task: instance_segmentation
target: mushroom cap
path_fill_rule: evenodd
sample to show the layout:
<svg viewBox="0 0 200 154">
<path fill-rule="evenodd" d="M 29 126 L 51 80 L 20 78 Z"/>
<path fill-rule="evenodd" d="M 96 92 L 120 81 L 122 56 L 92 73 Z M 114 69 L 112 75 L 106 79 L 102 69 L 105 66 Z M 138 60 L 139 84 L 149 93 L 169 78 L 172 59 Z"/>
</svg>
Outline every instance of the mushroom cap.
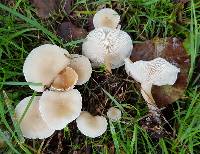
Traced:
<svg viewBox="0 0 200 154">
<path fill-rule="evenodd" d="M 44 44 L 46 45 L 42 45 L 32 50 L 27 57 L 24 63 L 23 70 L 24 75 L 27 82 L 40 83 L 42 83 L 43 86 L 36 86 L 30 85 L 30 88 L 38 92 L 42 92 L 44 90 L 44 86 L 50 84 L 55 76 L 70 63 L 70 60 L 64 55 L 68 53 L 66 50 L 59 47 L 55 45 L 49 44 Z"/>
<path fill-rule="evenodd" d="M 51 89 L 59 91 L 66 91 L 72 89 L 73 89 L 76 84 L 78 80 L 78 75 L 75 70 L 70 67 L 65 67 L 54 79 L 51 85 Z"/>
<path fill-rule="evenodd" d="M 78 74 L 78 78 L 77 85 L 81 85 L 87 82 L 90 78 L 92 73 L 92 69 L 91 64 L 88 58 L 82 55 L 75 54 L 71 54 L 71 58 L 72 58 L 70 62 L 69 67 L 73 68 L 76 72 Z"/>
<path fill-rule="evenodd" d="M 105 63 L 106 56 L 109 59 L 112 70 L 113 69 L 117 68 L 123 65 L 126 58 L 130 57 L 133 48 L 132 41 L 130 37 L 127 33 L 123 31 L 118 29 L 114 29 L 104 27 L 95 29 L 89 33 L 85 41 L 82 46 L 82 50 L 83 54 L 91 60 L 93 66 L 98 66 Z"/>
<path fill-rule="evenodd" d="M 47 138 L 53 134 L 55 130 L 51 128 L 49 128 L 45 121 L 42 118 L 39 109 L 39 101 L 40 97 L 39 96 L 35 96 L 32 101 L 30 106 L 27 111 L 20 124 L 20 126 L 23 136 L 27 138 L 34 139 L 38 138 L 41 139 Z M 20 101 L 20 103 L 16 106 L 15 111 L 17 119 L 20 120 L 26 108 L 30 101 L 32 96 L 29 96 Z"/>
<path fill-rule="evenodd" d="M 93 18 L 93 24 L 95 28 L 105 27 L 114 28 L 114 29 L 117 28 L 118 25 L 120 21 L 120 17 L 118 13 L 115 11 L 109 8 L 105 8 L 103 9 L 102 9 L 97 12 L 96 13 Z"/>
<path fill-rule="evenodd" d="M 82 111 L 80 115 L 76 120 L 77 126 L 78 128 L 81 132 L 82 133 L 87 136 L 93 138 L 97 137 L 101 135 L 106 131 L 107 127 L 107 121 L 105 117 L 101 116 L 93 116 L 89 113 L 85 111 Z"/>
<path fill-rule="evenodd" d="M 75 89 L 72 89 L 72 90 L 65 92 L 45 91 L 42 95 L 39 102 L 39 109 L 41 113 L 42 117 L 46 122 L 50 128 L 58 130 L 60 130 L 67 126 L 66 125 L 74 120 L 80 115 L 82 106 L 82 99 L 81 95 L 79 91 Z"/>
<path fill-rule="evenodd" d="M 107 111 L 107 115 L 109 119 L 113 121 L 117 121 L 120 120 L 121 116 L 121 111 L 118 109 L 114 107 L 113 107 L 109 108 L 109 110 Z"/>
<path fill-rule="evenodd" d="M 159 57 L 160 58 L 155 58 L 154 60 L 148 61 L 144 61 L 140 60 L 133 63 L 130 59 L 126 59 L 125 62 L 125 69 L 127 73 L 128 74 L 138 82 L 147 84 L 148 83 L 154 85 L 160 86 L 165 85 L 172 85 L 176 82 L 178 74 L 180 71 L 181 70 L 164 59 Z"/>
</svg>

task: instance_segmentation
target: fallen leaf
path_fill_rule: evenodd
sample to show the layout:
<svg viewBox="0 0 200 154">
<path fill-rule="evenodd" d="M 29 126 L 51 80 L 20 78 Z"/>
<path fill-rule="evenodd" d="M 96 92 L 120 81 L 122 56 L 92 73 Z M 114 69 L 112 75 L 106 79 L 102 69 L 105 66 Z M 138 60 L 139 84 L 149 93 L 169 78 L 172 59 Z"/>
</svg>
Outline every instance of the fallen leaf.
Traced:
<svg viewBox="0 0 200 154">
<path fill-rule="evenodd" d="M 70 22 L 64 22 L 60 24 L 57 29 L 57 34 L 62 38 L 65 40 L 73 40 L 85 38 L 87 35 L 87 31 L 85 29 L 81 28 L 80 28 L 76 26 Z"/>
<path fill-rule="evenodd" d="M 42 18 L 47 18 L 49 17 L 51 12 L 56 11 L 54 10 L 58 9 L 59 6 L 61 2 L 61 0 L 30 0 L 33 5 L 37 8 L 37 15 Z"/>
<path fill-rule="evenodd" d="M 152 91 L 153 96 L 156 102 L 158 107 L 162 107 L 172 103 L 179 99 L 183 96 L 185 90 L 186 90 L 188 83 L 188 74 L 190 63 L 190 59 L 185 50 L 183 46 L 183 45 L 182 41 L 177 38 L 173 37 L 174 38 L 170 38 L 162 39 L 156 38 L 152 40 L 145 41 L 144 43 L 134 45 L 133 51 L 130 59 L 134 62 L 140 60 L 144 60 L 148 61 L 158 57 L 164 58 L 165 59 L 169 62 L 181 69 L 181 71 L 178 75 L 178 78 L 175 84 L 172 86 L 166 85 L 168 86 L 153 86 Z"/>
</svg>

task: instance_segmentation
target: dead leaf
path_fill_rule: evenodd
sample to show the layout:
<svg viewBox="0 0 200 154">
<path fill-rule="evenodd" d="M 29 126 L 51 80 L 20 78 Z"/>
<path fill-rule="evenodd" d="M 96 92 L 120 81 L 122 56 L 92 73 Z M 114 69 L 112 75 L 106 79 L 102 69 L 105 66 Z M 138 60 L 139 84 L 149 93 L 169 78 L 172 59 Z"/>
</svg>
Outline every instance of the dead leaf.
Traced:
<svg viewBox="0 0 200 154">
<path fill-rule="evenodd" d="M 80 28 L 76 26 L 70 22 L 64 22 L 60 24 L 57 29 L 57 34 L 62 38 L 65 40 L 71 40 L 82 39 L 86 37 L 87 35 L 87 33 L 85 29 L 81 28 Z"/>
<path fill-rule="evenodd" d="M 30 0 L 33 5 L 37 8 L 37 15 L 42 18 L 47 18 L 49 17 L 51 12 L 56 11 L 54 10 L 58 9 L 59 6 L 61 2 L 61 0 Z"/>
<path fill-rule="evenodd" d="M 178 78 L 176 82 L 173 86 L 153 86 L 152 91 L 153 96 L 156 102 L 158 107 L 162 107 L 172 103 L 179 99 L 183 96 L 185 90 L 186 90 L 188 83 L 188 74 L 190 63 L 190 59 L 185 50 L 183 46 L 183 45 L 182 41 L 177 38 L 173 37 L 175 38 L 170 38 L 162 39 L 156 38 L 152 40 L 145 41 L 144 43 L 134 45 L 133 51 L 130 59 L 134 62 L 140 60 L 146 60 L 148 61 L 158 57 L 164 58 L 165 59 L 169 62 L 181 69 L 181 71 L 178 76 Z"/>
</svg>

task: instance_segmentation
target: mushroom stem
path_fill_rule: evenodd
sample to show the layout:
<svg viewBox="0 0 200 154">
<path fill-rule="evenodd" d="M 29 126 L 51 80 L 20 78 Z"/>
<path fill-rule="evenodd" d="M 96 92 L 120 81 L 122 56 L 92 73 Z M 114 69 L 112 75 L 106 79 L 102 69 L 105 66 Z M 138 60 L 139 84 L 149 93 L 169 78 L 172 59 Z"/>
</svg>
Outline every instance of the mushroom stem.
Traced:
<svg viewBox="0 0 200 154">
<path fill-rule="evenodd" d="M 142 84 L 141 85 L 141 93 L 143 97 L 147 103 L 149 110 L 150 113 L 154 113 L 158 111 L 159 110 L 155 103 L 155 101 L 153 97 L 151 92 L 152 86 L 152 84 L 150 83 L 144 83 Z"/>
<path fill-rule="evenodd" d="M 111 65 L 111 58 L 107 53 L 105 56 L 104 62 L 106 67 L 106 71 L 110 73 L 111 74 L 112 74 Z"/>
</svg>

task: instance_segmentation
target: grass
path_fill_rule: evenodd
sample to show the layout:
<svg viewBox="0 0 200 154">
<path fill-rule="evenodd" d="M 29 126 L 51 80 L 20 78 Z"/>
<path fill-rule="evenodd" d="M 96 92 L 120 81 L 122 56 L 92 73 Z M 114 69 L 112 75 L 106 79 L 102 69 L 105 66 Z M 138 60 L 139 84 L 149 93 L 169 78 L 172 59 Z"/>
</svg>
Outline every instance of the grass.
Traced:
<svg viewBox="0 0 200 154">
<path fill-rule="evenodd" d="M 129 154 L 134 153 L 150 153 L 154 154 L 159 153 L 167 154 L 174 153 L 187 154 L 185 153 L 198 154 L 200 150 L 200 123 L 199 119 L 200 111 L 199 76 L 200 78 L 199 67 L 197 62 L 200 48 L 200 2 L 193 0 L 183 7 L 180 3 L 173 3 L 169 0 L 120 0 L 111 2 L 110 0 L 90 1 L 83 1 L 77 0 L 71 9 L 76 12 L 75 15 L 76 22 L 81 23 L 79 26 L 85 27 L 88 17 L 92 15 L 97 8 L 103 5 L 114 8 L 122 15 L 122 28 L 130 34 L 135 42 L 140 42 L 157 36 L 162 37 L 176 36 L 185 39 L 185 46 L 191 57 L 191 68 L 189 74 L 190 83 L 184 97 L 173 104 L 172 107 L 171 119 L 167 119 L 173 129 L 173 136 L 155 140 L 141 127 L 140 120 L 146 114 L 148 109 L 144 108 L 145 104 L 138 92 L 133 83 L 124 84 L 119 76 L 113 76 L 104 83 L 94 83 L 98 77 L 103 77 L 106 75 L 101 71 L 95 70 L 91 81 L 82 87 L 78 87 L 80 91 L 90 98 L 91 106 L 100 100 L 99 108 L 103 114 L 111 104 L 120 108 L 123 112 L 123 119 L 119 122 L 109 122 L 109 127 L 106 133 L 99 138 L 93 139 L 82 136 L 73 123 L 61 131 L 56 132 L 53 136 L 45 140 L 30 140 L 24 139 L 19 128 L 19 124 L 15 121 L 14 108 L 19 101 L 27 96 L 33 96 L 36 94 L 26 86 L 33 83 L 24 83 L 24 78 L 22 72 L 23 62 L 30 50 L 46 42 L 56 44 L 65 48 L 72 52 L 75 47 L 80 45 L 83 40 L 75 40 L 68 42 L 64 41 L 56 35 L 56 26 L 65 18 L 66 14 L 61 9 L 57 14 L 55 13 L 47 20 L 42 20 L 36 16 L 35 10 L 27 0 L 19 0 L 12 5 L 7 6 L 0 3 L 0 99 L 0 139 L 4 140 L 7 146 L 3 149 L 0 149 L 1 153 L 37 153 L 58 152 L 61 147 L 65 152 L 80 151 L 82 152 L 89 151 L 89 153 L 112 153 L 112 152 Z M 118 94 L 111 88 L 118 80 L 124 91 Z M 85 109 L 91 110 L 95 109 L 86 108 L 88 99 L 84 97 Z M 121 99 L 119 94 L 124 94 L 126 99 Z M 9 132 L 10 138 L 5 135 L 5 131 Z M 121 73 L 121 69 L 115 73 L 117 74 Z"/>
</svg>

